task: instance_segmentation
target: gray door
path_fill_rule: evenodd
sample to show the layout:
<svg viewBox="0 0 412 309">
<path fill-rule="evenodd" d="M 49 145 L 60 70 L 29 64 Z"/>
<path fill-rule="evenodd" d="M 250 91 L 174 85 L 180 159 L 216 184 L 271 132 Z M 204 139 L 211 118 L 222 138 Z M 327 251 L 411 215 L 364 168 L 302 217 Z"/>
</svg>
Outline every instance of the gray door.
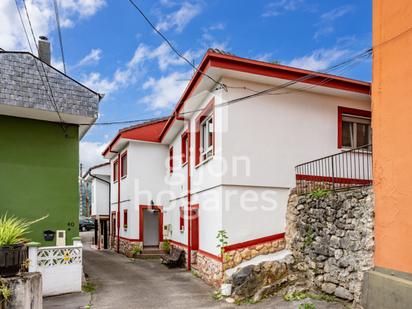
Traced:
<svg viewBox="0 0 412 309">
<path fill-rule="evenodd" d="M 156 211 L 153 212 L 145 209 L 143 212 L 144 220 L 143 219 L 144 225 L 143 242 L 144 246 L 158 246 L 159 244 L 159 213 L 160 212 Z"/>
</svg>

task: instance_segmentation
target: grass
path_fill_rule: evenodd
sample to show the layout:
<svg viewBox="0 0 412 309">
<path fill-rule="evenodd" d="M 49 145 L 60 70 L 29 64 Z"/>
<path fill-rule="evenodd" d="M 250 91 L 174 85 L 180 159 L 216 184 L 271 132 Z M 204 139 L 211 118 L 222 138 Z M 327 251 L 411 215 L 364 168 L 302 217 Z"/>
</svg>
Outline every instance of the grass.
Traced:
<svg viewBox="0 0 412 309">
<path fill-rule="evenodd" d="M 88 281 L 83 285 L 82 290 L 87 293 L 92 293 L 96 291 L 96 288 L 94 284 Z"/>
<path fill-rule="evenodd" d="M 309 194 L 309 197 L 314 199 L 318 199 L 322 198 L 326 196 L 330 193 L 330 190 L 322 189 L 317 189 L 313 191 Z"/>
<path fill-rule="evenodd" d="M 299 309 L 316 309 L 316 306 L 310 303 L 303 303 L 305 304 L 300 304 L 298 308 Z"/>
<path fill-rule="evenodd" d="M 251 298 L 245 298 L 243 299 L 235 300 L 235 304 L 237 305 L 250 304 L 254 304 L 258 303 L 256 302 Z"/>
<path fill-rule="evenodd" d="M 284 300 L 288 301 L 292 301 L 301 300 L 308 298 L 316 300 L 319 300 L 329 302 L 333 302 L 337 299 L 333 296 L 325 294 L 317 294 L 308 292 L 298 291 L 294 291 L 296 292 L 289 293 L 285 295 L 284 296 Z"/>
</svg>

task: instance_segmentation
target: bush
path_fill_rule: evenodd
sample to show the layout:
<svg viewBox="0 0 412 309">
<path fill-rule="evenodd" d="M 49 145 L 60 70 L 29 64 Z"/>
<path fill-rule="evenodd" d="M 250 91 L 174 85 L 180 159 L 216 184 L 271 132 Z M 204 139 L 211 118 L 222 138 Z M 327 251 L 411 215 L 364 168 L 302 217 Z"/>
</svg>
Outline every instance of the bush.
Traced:
<svg viewBox="0 0 412 309">
<path fill-rule="evenodd" d="M 140 244 L 136 244 L 132 247 L 131 251 L 130 251 L 133 257 L 142 253 L 142 248 Z"/>
</svg>

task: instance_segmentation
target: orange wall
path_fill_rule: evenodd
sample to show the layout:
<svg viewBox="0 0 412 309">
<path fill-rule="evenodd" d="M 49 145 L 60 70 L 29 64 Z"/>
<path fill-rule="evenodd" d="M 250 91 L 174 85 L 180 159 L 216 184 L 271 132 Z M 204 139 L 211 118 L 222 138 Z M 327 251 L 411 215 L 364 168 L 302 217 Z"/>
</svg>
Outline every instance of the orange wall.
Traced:
<svg viewBox="0 0 412 309">
<path fill-rule="evenodd" d="M 375 234 L 376 238 L 375 261 L 376 266 L 412 273 L 412 0 L 373 0 L 373 44 L 374 50 L 373 65 L 372 107 L 373 124 L 374 186 L 376 197 L 375 207 L 376 215 Z"/>
</svg>

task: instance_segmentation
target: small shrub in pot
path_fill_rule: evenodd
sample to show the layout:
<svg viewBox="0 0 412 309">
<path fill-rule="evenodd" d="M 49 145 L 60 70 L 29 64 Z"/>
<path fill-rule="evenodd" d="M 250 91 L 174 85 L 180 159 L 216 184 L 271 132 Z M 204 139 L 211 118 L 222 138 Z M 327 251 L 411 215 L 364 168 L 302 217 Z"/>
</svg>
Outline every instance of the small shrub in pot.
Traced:
<svg viewBox="0 0 412 309">
<path fill-rule="evenodd" d="M 28 240 L 24 237 L 29 231 L 29 227 L 33 224 L 45 218 L 44 217 L 34 221 L 29 221 L 19 218 L 13 216 L 9 217 L 5 213 L 0 219 L 0 276 L 5 277 L 14 276 L 19 272 L 27 258 L 25 244 Z"/>
</svg>

